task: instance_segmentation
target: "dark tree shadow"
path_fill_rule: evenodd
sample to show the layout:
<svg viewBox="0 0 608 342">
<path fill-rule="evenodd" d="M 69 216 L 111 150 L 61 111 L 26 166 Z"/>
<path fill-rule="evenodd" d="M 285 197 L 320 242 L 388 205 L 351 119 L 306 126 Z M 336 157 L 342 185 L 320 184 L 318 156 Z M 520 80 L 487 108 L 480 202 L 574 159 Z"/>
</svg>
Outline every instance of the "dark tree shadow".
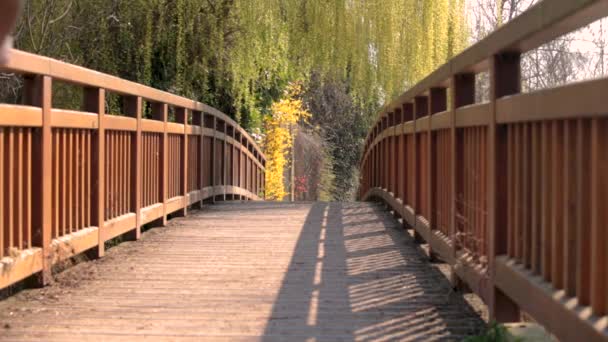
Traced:
<svg viewBox="0 0 608 342">
<path fill-rule="evenodd" d="M 460 340 L 464 337 L 478 332 L 484 325 L 482 320 L 459 294 L 452 291 L 450 284 L 440 271 L 429 264 L 421 249 L 401 227 L 400 223 L 378 206 L 367 203 L 317 203 L 312 206 L 299 237 L 289 266 L 276 299 L 264 333 L 263 341 L 351 341 L 389 341 L 400 340 L 411 341 Z"/>
</svg>

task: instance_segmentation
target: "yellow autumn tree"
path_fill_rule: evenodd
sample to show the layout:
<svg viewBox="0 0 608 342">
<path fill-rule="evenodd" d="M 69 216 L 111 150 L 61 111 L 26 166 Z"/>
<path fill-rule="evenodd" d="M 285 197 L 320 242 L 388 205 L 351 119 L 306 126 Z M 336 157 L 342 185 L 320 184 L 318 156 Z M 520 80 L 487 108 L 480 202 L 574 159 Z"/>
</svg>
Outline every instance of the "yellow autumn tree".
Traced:
<svg viewBox="0 0 608 342">
<path fill-rule="evenodd" d="M 290 132 L 290 127 L 292 127 L 302 120 L 306 120 L 311 116 L 304 107 L 300 95 L 302 90 L 300 83 L 292 83 L 287 88 L 282 99 L 272 104 L 271 113 L 265 120 L 266 134 L 264 141 L 264 148 L 267 159 L 266 170 L 266 182 L 265 191 L 266 199 L 280 201 L 288 194 L 285 190 L 284 181 L 284 171 L 288 161 L 289 151 L 293 143 L 293 139 Z"/>
</svg>

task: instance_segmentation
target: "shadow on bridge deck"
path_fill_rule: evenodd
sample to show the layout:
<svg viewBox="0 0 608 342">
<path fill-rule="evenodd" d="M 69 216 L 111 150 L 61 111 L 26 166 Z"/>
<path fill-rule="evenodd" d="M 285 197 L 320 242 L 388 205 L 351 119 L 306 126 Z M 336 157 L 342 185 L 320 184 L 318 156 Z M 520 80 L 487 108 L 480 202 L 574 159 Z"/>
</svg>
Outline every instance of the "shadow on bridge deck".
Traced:
<svg viewBox="0 0 608 342">
<path fill-rule="evenodd" d="M 317 203 L 312 206 L 299 237 L 288 269 L 273 307 L 273 311 L 265 330 L 264 341 L 275 341 L 287 336 L 289 341 L 330 340 L 386 341 L 401 340 L 459 340 L 466 336 L 477 333 L 483 324 L 480 318 L 462 297 L 451 291 L 449 283 L 441 273 L 429 264 L 423 253 L 396 220 L 376 206 L 365 203 Z"/>
</svg>

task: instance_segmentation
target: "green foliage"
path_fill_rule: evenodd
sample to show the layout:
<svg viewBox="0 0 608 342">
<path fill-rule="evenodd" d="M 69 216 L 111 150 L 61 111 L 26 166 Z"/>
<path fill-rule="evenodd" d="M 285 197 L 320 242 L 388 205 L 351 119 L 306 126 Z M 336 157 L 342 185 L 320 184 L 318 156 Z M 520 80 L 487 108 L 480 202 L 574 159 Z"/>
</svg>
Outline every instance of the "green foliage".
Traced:
<svg viewBox="0 0 608 342">
<path fill-rule="evenodd" d="M 205 102 L 232 115 L 247 128 L 260 128 L 273 102 L 279 99 L 286 85 L 294 80 L 308 79 L 314 70 L 327 78 L 343 80 L 348 84 L 350 95 L 358 102 L 374 107 L 394 97 L 463 47 L 463 0 L 338 0 L 316 1 L 282 0 L 31 0 L 26 2 L 24 14 L 17 31 L 17 48 L 61 59 Z"/>
<path fill-rule="evenodd" d="M 334 200 L 352 200 L 352 192 L 357 181 L 354 172 L 357 167 L 362 142 L 367 131 L 366 110 L 362 105 L 354 102 L 352 97 L 348 92 L 348 84 L 344 81 L 333 79 L 322 80 L 320 73 L 313 73 L 304 96 L 306 105 L 313 115 L 310 121 L 311 125 L 321 132 L 321 137 L 325 140 L 334 178 L 332 179 L 331 196 Z"/>
<path fill-rule="evenodd" d="M 250 132 L 263 133 L 263 124 L 272 114 L 272 104 L 279 101 L 288 83 L 301 80 L 305 82 L 305 101 L 313 115 L 312 124 L 319 127 L 328 145 L 327 164 L 333 169 L 332 187 L 326 186 L 337 200 L 350 198 L 357 182 L 355 172 L 363 138 L 377 108 L 398 95 L 463 48 L 466 37 L 463 0 L 111 0 L 28 0 L 16 33 L 16 46 L 21 49 L 57 58 L 204 102 L 229 114 Z M 82 95 L 66 92 L 53 100 L 58 107 L 79 108 Z M 108 94 L 109 113 L 121 113 L 120 98 Z M 0 98 L 17 97 L 13 79 L 9 86 L 0 87 Z"/>
<path fill-rule="evenodd" d="M 463 342 L 511 342 L 514 340 L 509 338 L 509 335 L 505 327 L 493 321 L 489 326 L 487 330 L 481 335 L 469 337 L 463 340 Z"/>
</svg>

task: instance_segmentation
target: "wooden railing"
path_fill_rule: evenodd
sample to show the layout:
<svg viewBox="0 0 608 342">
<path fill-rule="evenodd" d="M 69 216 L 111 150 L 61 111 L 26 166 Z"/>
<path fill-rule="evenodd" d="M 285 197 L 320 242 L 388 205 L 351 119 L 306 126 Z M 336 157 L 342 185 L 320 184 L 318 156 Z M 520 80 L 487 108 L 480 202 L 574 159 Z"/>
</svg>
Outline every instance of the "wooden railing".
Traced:
<svg viewBox="0 0 608 342">
<path fill-rule="evenodd" d="M 381 200 L 387 203 L 417 235 L 430 245 L 431 254 L 440 257 L 452 265 L 454 279 L 465 283 L 488 304 L 492 318 L 501 321 L 518 321 L 522 310 L 545 326 L 563 341 L 608 341 L 608 78 L 598 79 L 527 93 L 521 93 L 520 55 L 608 14 L 608 0 L 545 0 L 448 62 L 383 109 L 367 138 L 361 165 L 360 197 L 365 200 Z M 489 103 L 475 103 L 476 74 L 488 70 L 491 84 Z"/>
<path fill-rule="evenodd" d="M 12 62 L 0 71 L 20 75 L 24 80 L 23 105 L 0 104 L 0 290 L 40 271 L 42 283 L 49 282 L 51 265 L 91 249 L 103 257 L 105 242 L 118 236 L 139 239 L 141 226 L 151 223 L 164 226 L 169 214 L 185 215 L 189 206 L 199 204 L 204 200 L 258 200 L 263 198 L 265 157 L 251 137 L 235 122 L 219 111 L 204 104 L 114 77 L 51 59 L 14 50 Z M 83 92 L 82 111 L 53 108 L 53 81 L 71 84 Z M 109 93 L 122 98 L 123 110 L 118 116 L 106 111 L 106 97 Z"/>
</svg>

